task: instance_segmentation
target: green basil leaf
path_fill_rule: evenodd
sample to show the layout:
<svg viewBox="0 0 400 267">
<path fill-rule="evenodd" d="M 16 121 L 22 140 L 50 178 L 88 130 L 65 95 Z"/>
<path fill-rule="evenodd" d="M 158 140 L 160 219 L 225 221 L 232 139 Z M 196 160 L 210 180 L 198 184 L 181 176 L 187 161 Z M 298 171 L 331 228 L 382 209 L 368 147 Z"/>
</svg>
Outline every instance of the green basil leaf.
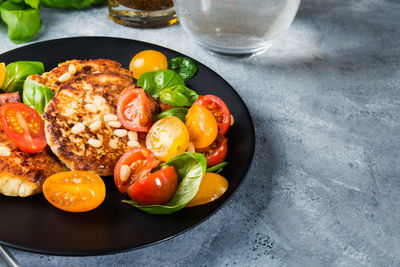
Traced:
<svg viewBox="0 0 400 267">
<path fill-rule="evenodd" d="M 179 85 L 185 85 L 183 78 L 173 70 L 158 70 L 160 71 L 156 71 L 154 78 L 156 85 L 158 93 L 159 94 L 163 89 L 174 86 Z"/>
<path fill-rule="evenodd" d="M 159 71 L 145 73 L 138 78 L 137 85 L 145 90 L 148 94 L 157 99 L 161 91 L 166 88 L 177 85 L 185 85 L 183 78 L 173 70 L 157 70 Z"/>
<path fill-rule="evenodd" d="M 40 1 L 41 0 L 24 0 L 26 4 L 30 6 L 35 9 L 39 9 Z"/>
<path fill-rule="evenodd" d="M 185 57 L 174 57 L 176 58 L 169 59 L 168 62 L 168 69 L 174 70 L 175 71 L 180 75 L 182 76 L 185 81 L 186 81 L 193 77 L 197 71 L 197 67 L 195 63 L 192 59 Z"/>
<path fill-rule="evenodd" d="M 2 20 L 7 24 L 8 30 L 8 35 L 11 41 L 17 44 L 25 42 L 30 41 L 33 37 L 40 29 L 42 25 L 40 18 L 39 10 L 32 8 L 26 8 L 25 3 L 14 3 L 10 1 L 6 1 L 0 5 L 0 12 Z"/>
<path fill-rule="evenodd" d="M 156 119 L 157 120 L 167 117 L 176 117 L 185 122 L 185 118 L 188 111 L 188 109 L 186 108 L 174 108 L 167 110 L 159 114 Z"/>
<path fill-rule="evenodd" d="M 220 173 L 218 172 L 222 171 L 223 167 L 224 167 L 229 163 L 225 162 L 221 162 L 223 163 L 220 163 L 214 166 L 207 169 L 206 172 L 211 172 Z"/>
<path fill-rule="evenodd" d="M 160 93 L 160 100 L 170 105 L 175 106 L 190 106 L 194 104 L 194 102 L 199 98 L 198 94 L 194 91 L 188 88 L 184 85 L 176 85 L 178 86 L 173 86 L 162 90 Z"/>
<path fill-rule="evenodd" d="M 34 109 L 41 115 L 44 111 L 45 106 L 47 105 L 54 96 L 54 94 L 52 90 L 44 85 L 39 83 L 36 81 L 28 79 L 26 79 L 24 83 L 23 90 L 23 103 L 33 108 Z"/>
<path fill-rule="evenodd" d="M 154 78 L 155 74 L 155 70 L 154 72 L 147 72 L 141 75 L 137 81 L 137 86 L 140 87 L 148 93 L 148 94 L 153 96 L 155 94 L 156 88 L 156 84 Z"/>
<path fill-rule="evenodd" d="M 6 92 L 13 92 L 18 91 L 22 93 L 24 81 L 29 75 L 36 74 L 42 74 L 44 71 L 44 66 L 42 62 L 34 61 L 18 61 L 10 63 L 6 67 L 6 76 L 1 89 Z"/>
<path fill-rule="evenodd" d="M 186 152 L 172 158 L 161 165 L 174 166 L 178 176 L 178 187 L 172 199 L 163 205 L 140 205 L 132 200 L 123 200 L 122 202 L 130 204 L 148 213 L 155 214 L 170 214 L 179 210 L 186 206 L 189 201 L 195 196 L 198 191 L 202 178 L 206 170 L 206 166 L 207 162 L 203 154 Z"/>
<path fill-rule="evenodd" d="M 104 4 L 108 1 L 106 0 L 41 0 L 42 5 L 46 7 L 52 8 L 71 9 L 82 9 L 90 5 L 100 5 Z"/>
<path fill-rule="evenodd" d="M 10 2 L 18 4 L 23 3 L 24 3 L 24 0 L 7 0 Z"/>
</svg>

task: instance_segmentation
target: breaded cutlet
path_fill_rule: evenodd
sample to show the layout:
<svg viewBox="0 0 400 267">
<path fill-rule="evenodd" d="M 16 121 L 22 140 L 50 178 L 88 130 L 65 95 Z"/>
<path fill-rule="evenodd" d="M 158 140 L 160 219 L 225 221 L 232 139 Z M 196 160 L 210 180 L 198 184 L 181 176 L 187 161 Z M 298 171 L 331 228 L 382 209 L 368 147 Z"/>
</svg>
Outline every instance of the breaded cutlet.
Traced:
<svg viewBox="0 0 400 267">
<path fill-rule="evenodd" d="M 31 154 L 29 153 L 22 152 L 6 134 L 0 129 L 0 193 L 9 196 L 15 196 L 26 197 L 41 192 L 42 188 L 42 185 L 46 178 L 57 172 L 66 171 L 67 169 L 47 147 L 40 152 Z"/>
<path fill-rule="evenodd" d="M 128 87 L 134 84 L 132 76 L 110 72 L 104 72 L 86 75 L 62 86 L 56 95 L 46 107 L 43 116 L 45 123 L 46 138 L 49 146 L 62 162 L 72 170 L 89 170 L 102 176 L 112 175 L 117 161 L 129 148 L 127 145 L 128 139 L 127 131 L 120 124 L 116 116 L 116 108 L 118 99 L 121 92 Z"/>
<path fill-rule="evenodd" d="M 115 61 L 107 59 L 92 59 L 90 60 L 70 60 L 65 62 L 59 63 L 57 67 L 48 72 L 46 72 L 41 75 L 30 75 L 28 79 L 34 80 L 52 89 L 55 94 L 63 85 L 64 85 L 70 82 L 75 79 L 84 77 L 84 76 L 95 73 L 108 72 L 113 72 L 118 73 L 129 76 L 132 76 L 131 72 L 125 68 L 121 68 L 121 64 Z"/>
</svg>

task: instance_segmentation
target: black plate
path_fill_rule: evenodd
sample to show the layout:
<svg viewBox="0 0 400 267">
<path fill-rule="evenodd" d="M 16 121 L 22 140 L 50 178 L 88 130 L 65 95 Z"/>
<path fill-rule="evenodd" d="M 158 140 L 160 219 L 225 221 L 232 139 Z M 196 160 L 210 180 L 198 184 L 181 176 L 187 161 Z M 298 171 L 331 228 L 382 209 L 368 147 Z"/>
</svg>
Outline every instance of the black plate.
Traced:
<svg viewBox="0 0 400 267">
<path fill-rule="evenodd" d="M 224 169 L 222 175 L 229 179 L 229 187 L 227 191 L 220 199 L 206 205 L 190 208 L 186 208 L 172 215 L 149 215 L 119 201 L 125 197 L 117 191 L 112 178 L 106 178 L 107 194 L 106 198 L 102 205 L 93 211 L 82 213 L 68 213 L 57 209 L 48 203 L 42 194 L 27 198 L 7 197 L 0 194 L 0 243 L 15 248 L 40 253 L 60 255 L 93 255 L 113 253 L 134 249 L 159 242 L 175 236 L 195 226 L 206 219 L 220 208 L 232 195 L 237 189 L 243 180 L 251 164 L 254 152 L 255 137 L 253 123 L 247 108 L 238 94 L 225 80 L 212 70 L 197 61 L 198 73 L 188 82 L 188 86 L 194 89 L 201 94 L 215 94 L 226 102 L 235 119 L 235 125 L 228 130 L 229 148 L 227 159 L 229 163 Z M 124 67 L 128 67 L 132 56 L 142 50 L 151 49 L 162 52 L 169 58 L 183 55 L 175 51 L 155 45 L 138 41 L 118 38 L 96 37 L 79 37 L 46 41 L 25 46 L 0 55 L 0 62 L 8 63 L 21 60 L 37 60 L 43 62 L 46 70 L 50 70 L 61 62 L 72 59 L 108 58 L 120 62 Z"/>
</svg>

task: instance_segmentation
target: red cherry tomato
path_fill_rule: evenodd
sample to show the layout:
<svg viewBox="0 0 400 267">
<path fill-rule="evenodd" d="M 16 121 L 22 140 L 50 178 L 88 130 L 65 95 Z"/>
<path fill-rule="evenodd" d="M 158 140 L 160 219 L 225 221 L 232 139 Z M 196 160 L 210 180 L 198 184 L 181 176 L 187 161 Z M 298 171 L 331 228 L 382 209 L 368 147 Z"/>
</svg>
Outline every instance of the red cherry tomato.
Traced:
<svg viewBox="0 0 400 267">
<path fill-rule="evenodd" d="M 156 159 L 155 155 L 151 151 L 146 148 L 141 146 L 138 146 L 131 149 L 124 154 L 118 161 L 114 170 L 114 181 L 118 189 L 122 193 L 126 193 L 129 187 L 133 184 L 139 179 L 148 176 L 152 169 L 153 169 L 159 165 L 160 161 Z"/>
<path fill-rule="evenodd" d="M 204 154 L 206 158 L 207 162 L 207 166 L 208 168 L 216 165 L 223 162 L 225 159 L 227 155 L 228 146 L 227 143 L 227 138 L 221 135 L 218 135 L 215 141 L 208 147 L 204 149 L 196 149 L 196 151 Z"/>
<path fill-rule="evenodd" d="M 198 98 L 194 104 L 200 105 L 206 107 L 215 117 L 217 121 L 218 125 L 218 131 L 220 135 L 225 135 L 230 125 L 230 123 L 231 119 L 229 110 L 227 106 L 224 102 L 224 101 L 214 95 L 203 95 Z"/>
<path fill-rule="evenodd" d="M 139 132 L 147 132 L 150 128 L 152 124 L 152 120 L 149 100 L 144 90 L 139 88 L 135 88 L 134 86 L 130 86 L 122 92 L 119 98 L 117 106 L 117 113 L 118 119 L 125 128 L 131 130 Z"/>
<path fill-rule="evenodd" d="M 44 149 L 47 144 L 45 137 L 43 121 L 37 111 L 22 103 L 16 102 L 11 103 L 6 103 L 1 106 L 0 111 L 0 123 L 3 130 L 14 142 L 22 151 L 29 153 L 35 153 Z"/>
<path fill-rule="evenodd" d="M 0 105 L 5 104 L 3 103 L 16 102 L 21 102 L 21 99 L 18 92 L 15 92 L 11 93 L 6 93 L 0 94 Z"/>
<path fill-rule="evenodd" d="M 128 193 L 131 198 L 138 203 L 142 205 L 154 205 L 161 204 L 165 203 L 171 199 L 175 192 L 177 188 L 178 182 L 178 178 L 175 170 L 173 166 L 164 168 L 136 181 L 133 185 L 128 188 Z"/>
</svg>

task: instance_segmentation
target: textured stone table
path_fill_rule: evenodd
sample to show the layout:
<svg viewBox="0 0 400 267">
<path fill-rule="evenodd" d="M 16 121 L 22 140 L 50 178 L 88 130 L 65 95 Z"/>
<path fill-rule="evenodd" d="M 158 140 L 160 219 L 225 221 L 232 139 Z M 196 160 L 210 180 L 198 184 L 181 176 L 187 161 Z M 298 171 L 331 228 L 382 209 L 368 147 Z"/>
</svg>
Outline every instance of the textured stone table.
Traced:
<svg viewBox="0 0 400 267">
<path fill-rule="evenodd" d="M 171 48 L 191 56 L 211 67 L 228 81 L 240 94 L 250 109 L 256 128 L 256 156 L 247 178 L 237 193 L 224 207 L 208 220 L 197 227 L 177 237 L 153 246 L 125 253 L 93 257 L 60 257 L 41 255 L 10 249 L 22 266 L 233 266 L 400 266 L 400 37 L 400 2 L 396 0 L 362 0 L 358 1 L 336 0 L 304 0 L 290 30 L 265 53 L 253 58 L 234 61 L 213 57 L 199 47 L 185 35 L 179 25 L 159 30 L 137 30 L 115 24 L 107 18 L 107 11 L 105 7 L 82 11 L 42 10 L 43 27 L 34 42 L 70 36 L 99 35 L 129 38 L 147 41 Z M 6 37 L 6 28 L 0 26 L 0 53 L 16 47 Z"/>
</svg>

